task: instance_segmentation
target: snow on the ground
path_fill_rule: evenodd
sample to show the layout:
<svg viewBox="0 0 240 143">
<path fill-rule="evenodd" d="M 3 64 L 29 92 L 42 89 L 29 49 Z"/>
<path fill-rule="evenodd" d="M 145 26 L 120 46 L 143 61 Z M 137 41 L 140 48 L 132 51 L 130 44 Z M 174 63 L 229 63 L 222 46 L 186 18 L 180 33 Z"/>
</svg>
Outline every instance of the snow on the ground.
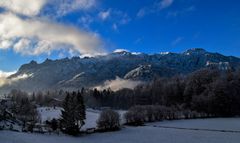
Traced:
<svg viewBox="0 0 240 143">
<path fill-rule="evenodd" d="M 88 128 L 95 128 L 97 126 L 96 122 L 100 114 L 100 111 L 93 110 L 89 109 L 87 109 L 86 113 L 86 117 L 85 124 L 82 128 L 82 130 L 84 130 Z"/>
<path fill-rule="evenodd" d="M 16 123 L 9 121 L 0 121 L 0 127 L 4 129 L 10 129 L 18 131 L 21 131 L 22 129 L 22 127 Z"/>
<path fill-rule="evenodd" d="M 41 121 L 44 122 L 48 120 L 49 121 L 53 119 L 53 118 L 58 119 L 61 117 L 61 112 L 62 108 L 56 107 L 55 109 L 52 107 L 40 107 L 37 109 L 39 114 L 41 118 Z M 86 117 L 85 124 L 82 128 L 82 130 L 84 130 L 90 128 L 96 128 L 97 125 L 96 122 L 101 112 L 102 111 L 90 109 L 87 109 L 86 112 Z M 123 110 L 119 111 L 118 111 L 121 116 L 122 119 L 123 115 L 126 111 L 121 111 Z M 123 121 L 123 120 L 124 119 L 120 120 Z"/>
<path fill-rule="evenodd" d="M 51 107 L 40 107 L 38 108 L 37 109 L 37 110 L 40 116 L 42 122 L 44 122 L 48 120 L 49 121 L 51 121 L 53 118 L 58 119 L 61 117 L 61 112 L 62 108 L 58 107 L 55 108 Z"/>
<path fill-rule="evenodd" d="M 151 126 L 145 126 L 143 127 L 127 127 L 122 129 L 122 130 L 117 132 L 99 133 L 77 137 L 51 135 L 33 134 L 12 132 L 8 131 L 0 131 L 0 143 L 35 143 L 97 143 L 155 143 L 214 143 L 239 143 L 240 139 L 240 133 L 229 133 L 202 131 L 196 131 L 184 130 L 172 129 L 158 128 Z M 181 126 L 194 128 L 197 127 L 202 127 L 207 128 L 206 127 L 226 129 L 240 130 L 239 126 L 234 126 L 239 124 L 240 119 L 216 119 L 194 120 L 187 120 L 179 121 L 163 122 L 163 124 L 170 126 Z M 153 123 L 156 125 L 162 125 L 162 123 Z M 186 123 L 189 122 L 189 124 Z"/>
<path fill-rule="evenodd" d="M 37 109 L 40 115 L 42 122 L 44 122 L 48 120 L 49 121 L 53 119 L 53 118 L 57 119 L 61 118 L 61 112 L 62 108 L 56 107 L 55 109 L 51 107 L 40 107 Z M 84 129 L 91 128 L 95 128 L 96 126 L 96 122 L 99 116 L 100 112 L 100 111 L 89 109 L 87 109 L 86 114 L 86 118 L 85 125 L 81 128 Z"/>
<path fill-rule="evenodd" d="M 229 130 L 240 131 L 240 118 L 227 118 L 229 119 L 223 118 L 220 118 L 216 119 L 199 119 L 185 120 L 167 121 L 160 122 L 156 123 L 150 123 L 146 125 L 150 125 L 155 126 L 153 125 L 162 126 L 171 127 L 188 128 L 203 129 L 220 130 Z"/>
</svg>

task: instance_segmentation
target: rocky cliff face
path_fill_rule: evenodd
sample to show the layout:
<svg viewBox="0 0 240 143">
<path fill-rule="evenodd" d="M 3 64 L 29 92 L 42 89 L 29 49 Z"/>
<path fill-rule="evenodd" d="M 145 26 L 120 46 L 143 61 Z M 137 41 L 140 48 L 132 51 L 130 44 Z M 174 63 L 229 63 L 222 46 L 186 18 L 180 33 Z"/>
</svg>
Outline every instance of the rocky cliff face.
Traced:
<svg viewBox="0 0 240 143">
<path fill-rule="evenodd" d="M 8 91 L 14 88 L 29 91 L 55 89 L 78 89 L 82 87 L 93 87 L 101 84 L 108 80 L 112 80 L 118 77 L 130 80 L 134 80 L 149 81 L 157 77 L 173 76 L 179 74 L 187 74 L 202 68 L 208 67 L 221 69 L 219 70 L 235 69 L 240 67 L 240 59 L 235 57 L 220 55 L 222 54 L 208 52 L 203 49 L 190 49 L 183 53 L 163 53 L 151 55 L 145 54 L 136 54 L 124 51 L 96 57 L 89 58 L 85 57 L 85 58 L 74 57 L 70 59 L 67 58 L 59 60 L 51 60 L 47 59 L 44 63 L 39 64 L 32 60 L 29 64 L 22 65 L 16 74 L 10 76 L 9 79 L 17 79 L 17 77 L 24 75 L 30 75 L 20 80 L 16 80 L 9 85 L 6 85 L 0 88 L 0 91 Z"/>
</svg>

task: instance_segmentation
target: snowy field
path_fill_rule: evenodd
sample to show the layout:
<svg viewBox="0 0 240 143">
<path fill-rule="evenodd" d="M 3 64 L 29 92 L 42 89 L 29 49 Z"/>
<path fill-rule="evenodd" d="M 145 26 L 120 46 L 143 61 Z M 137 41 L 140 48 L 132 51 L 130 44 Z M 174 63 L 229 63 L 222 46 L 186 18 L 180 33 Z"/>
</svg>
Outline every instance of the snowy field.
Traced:
<svg viewBox="0 0 240 143">
<path fill-rule="evenodd" d="M 58 119 L 61 117 L 61 109 L 63 108 L 56 107 L 55 109 L 50 107 L 40 107 L 38 108 L 37 109 L 37 110 L 40 116 L 42 122 L 44 122 L 48 120 L 49 121 L 53 119 L 53 118 Z"/>
<path fill-rule="evenodd" d="M 213 119 L 191 120 L 168 121 L 148 124 L 143 127 L 124 127 L 121 131 L 108 133 L 97 133 L 89 135 L 85 135 L 78 137 L 72 137 L 64 135 L 59 136 L 55 135 L 47 135 L 35 134 L 21 133 L 6 131 L 0 131 L 0 143 L 240 143 L 240 132 L 231 132 L 205 131 L 199 130 L 175 129 L 173 128 L 162 128 L 158 126 L 162 126 L 188 128 L 212 129 L 221 130 L 229 130 L 240 131 L 240 118 L 236 118 L 228 119 L 218 118 L 220 119 Z"/>
<path fill-rule="evenodd" d="M 186 128 L 204 129 L 214 130 L 218 130 L 222 131 L 226 130 L 231 131 L 235 131 L 240 132 L 240 118 L 229 118 L 227 119 L 223 118 L 219 118 L 217 119 L 204 119 L 186 120 L 166 121 L 157 123 L 151 123 L 146 125 L 155 126 L 171 127 Z M 240 143 L 240 140 L 239 141 Z"/>
<path fill-rule="evenodd" d="M 44 122 L 47 120 L 49 120 L 49 121 L 53 119 L 53 118 L 58 119 L 61 117 L 61 108 L 56 107 L 54 110 L 54 108 L 46 107 L 41 107 L 37 109 L 43 123 Z M 96 122 L 99 116 L 100 112 L 100 111 L 89 109 L 87 109 L 86 114 L 87 121 L 86 119 L 85 124 L 82 128 L 82 130 L 89 128 L 95 128 L 96 126 Z"/>
<path fill-rule="evenodd" d="M 55 109 L 50 107 L 41 107 L 37 109 L 39 114 L 41 118 L 41 121 L 44 122 L 47 120 L 49 120 L 49 121 L 53 119 L 53 118 L 58 119 L 61 117 L 61 108 L 57 107 Z M 86 119 L 85 124 L 82 128 L 82 130 L 84 130 L 90 128 L 95 128 L 97 126 L 96 123 L 97 120 L 99 116 L 101 111 L 98 110 L 88 109 L 86 111 Z M 121 115 L 121 119 L 123 116 L 123 114 L 127 111 L 116 111 Z M 120 121 L 123 122 L 123 119 Z"/>
</svg>

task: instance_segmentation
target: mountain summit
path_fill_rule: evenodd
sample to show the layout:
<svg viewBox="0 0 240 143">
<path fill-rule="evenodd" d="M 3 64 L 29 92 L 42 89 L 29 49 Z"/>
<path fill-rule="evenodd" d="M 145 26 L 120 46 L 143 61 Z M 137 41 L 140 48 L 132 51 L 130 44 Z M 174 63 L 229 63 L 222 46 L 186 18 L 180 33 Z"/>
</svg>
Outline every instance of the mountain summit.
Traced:
<svg viewBox="0 0 240 143">
<path fill-rule="evenodd" d="M 188 54 L 204 54 L 208 52 L 204 49 L 200 48 L 192 48 L 194 49 L 190 49 L 183 53 Z"/>
</svg>

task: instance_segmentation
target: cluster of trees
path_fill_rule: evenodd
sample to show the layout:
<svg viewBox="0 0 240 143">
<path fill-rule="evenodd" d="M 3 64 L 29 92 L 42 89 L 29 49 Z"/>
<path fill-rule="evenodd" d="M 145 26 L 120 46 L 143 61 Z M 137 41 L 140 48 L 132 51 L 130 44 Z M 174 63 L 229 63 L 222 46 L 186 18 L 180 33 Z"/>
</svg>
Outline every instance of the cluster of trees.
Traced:
<svg viewBox="0 0 240 143">
<path fill-rule="evenodd" d="M 39 114 L 38 114 L 36 105 L 33 103 L 31 101 L 25 92 L 19 91 L 18 91 L 16 95 L 15 93 L 12 97 L 11 95 L 11 105 L 9 109 L 10 112 L 15 119 L 18 120 L 22 121 L 23 125 L 23 129 L 28 125 L 26 124 L 30 124 L 28 130 L 31 131 L 34 124 L 40 121 L 40 119 Z"/>
<path fill-rule="evenodd" d="M 83 98 L 80 92 L 73 92 L 71 93 L 67 93 L 67 95 L 63 103 L 62 118 L 60 122 L 61 122 L 61 127 L 62 131 L 68 134 L 73 135 L 77 135 L 80 131 L 81 127 L 85 124 L 84 120 L 86 119 L 86 109 L 85 107 Z"/>
<path fill-rule="evenodd" d="M 66 98 L 67 93 L 62 90 L 57 91 L 48 91 L 44 92 L 40 91 L 31 93 L 29 93 L 19 90 L 13 89 L 8 95 L 8 97 L 12 98 L 14 100 L 21 100 L 23 98 L 28 98 L 29 101 L 40 106 L 55 106 L 52 103 L 53 100 L 56 99 L 60 101 L 64 100 L 65 96 Z M 61 102 L 58 102 L 60 103 L 56 106 L 61 106 Z"/>
<path fill-rule="evenodd" d="M 86 110 L 83 97 L 81 93 L 82 92 L 65 92 L 61 91 L 57 92 L 58 91 L 44 93 L 40 92 L 31 94 L 18 90 L 12 90 L 8 96 L 8 99 L 11 99 L 11 105 L 9 109 L 8 109 L 15 121 L 20 121 L 23 123 L 23 127 L 22 125 L 24 131 L 33 131 L 33 129 L 37 127 L 36 123 L 42 123 L 42 122 L 38 113 L 37 108 L 39 106 L 52 106 L 52 99 L 55 97 L 61 96 L 61 99 L 58 106 L 60 106 L 63 108 L 62 112 L 62 116 L 60 120 L 54 119 L 45 123 L 47 125 L 51 128 L 52 131 L 56 131 L 57 129 L 61 130 L 65 133 L 72 135 L 76 135 L 80 132 L 80 128 L 85 124 L 84 121 L 86 118 Z"/>
<path fill-rule="evenodd" d="M 15 90 L 11 90 L 11 91 L 7 96 L 8 99 L 11 99 L 11 105 L 9 109 L 8 110 L 12 115 L 14 119 L 22 122 L 23 124 L 22 128 L 26 131 L 32 131 L 36 123 L 40 123 L 42 122 L 39 116 L 37 109 L 38 106 L 53 106 L 52 103 L 53 99 L 59 99 L 59 101 L 66 97 L 67 93 L 68 92 L 58 91 L 48 91 L 44 93 L 39 91 L 40 92 L 30 94 L 26 92 L 19 90 L 13 89 Z M 62 103 L 60 101 L 57 106 L 61 106 Z M 52 123 L 52 121 L 49 122 Z"/>
<path fill-rule="evenodd" d="M 97 124 L 98 130 L 103 131 L 112 131 L 119 130 L 120 128 L 120 116 L 118 112 L 111 110 L 105 110 L 103 111 L 102 111 L 98 120 L 97 119 Z"/>
<path fill-rule="evenodd" d="M 172 120 L 183 119 L 203 118 L 207 116 L 205 113 L 199 113 L 195 111 L 185 110 L 180 107 L 176 108 L 177 107 L 169 107 L 157 105 L 137 105 L 139 106 L 134 106 L 129 109 L 124 115 L 125 121 L 127 125 L 140 126 L 144 124 L 146 122 L 153 122 L 165 120 Z"/>
<path fill-rule="evenodd" d="M 9 93 L 8 97 L 11 101 L 12 105 L 9 109 L 15 119 L 22 121 L 23 125 L 23 131 L 28 131 L 32 132 L 34 128 L 41 128 L 35 123 L 41 123 L 41 121 L 37 111 L 37 106 L 52 106 L 51 102 L 52 98 L 61 96 L 61 102 L 60 106 L 62 107 L 61 115 L 61 119 L 53 119 L 44 123 L 45 125 L 49 127 L 49 131 L 57 131 L 61 130 L 63 132 L 67 134 L 74 135 L 79 135 L 81 127 L 85 124 L 84 120 L 86 119 L 86 108 L 84 103 L 84 99 L 82 94 L 85 93 L 83 88 L 81 92 L 66 92 L 60 91 L 48 92 L 44 93 L 40 92 L 30 94 L 19 90 L 13 90 Z M 97 122 L 97 130 L 102 132 L 103 131 L 112 131 L 120 129 L 120 114 L 112 110 L 105 110 L 101 112 L 101 113 Z M 3 120 L 2 115 L 0 119 Z"/>
<path fill-rule="evenodd" d="M 155 80 L 149 84 L 142 85 L 132 90 L 130 89 L 123 89 L 115 92 L 111 91 L 111 89 L 100 91 L 96 89 L 84 92 L 84 96 L 85 100 L 87 106 L 94 108 L 103 107 L 111 107 L 117 109 L 128 109 L 133 106 L 140 105 L 160 105 L 168 107 L 173 107 L 177 108 L 181 107 L 181 110 L 188 110 L 207 114 L 208 117 L 226 117 L 240 115 L 240 71 L 222 71 L 211 69 L 202 69 L 191 74 L 187 76 L 178 76 L 170 78 L 160 78 Z"/>
<path fill-rule="evenodd" d="M 64 101 L 63 99 L 62 108 L 63 108 L 61 112 L 62 112 L 61 117 L 59 120 L 53 119 L 51 121 L 47 121 L 46 124 L 50 126 L 53 131 L 55 131 L 59 129 L 63 132 L 70 135 L 78 135 L 82 126 L 85 125 L 86 115 L 86 108 L 84 103 L 84 99 L 82 95 L 83 94 L 83 90 L 80 92 L 66 92 L 66 95 Z M 103 132 L 108 131 L 112 131 L 119 130 L 120 128 L 120 116 L 118 112 L 109 109 L 107 110 L 103 110 L 100 114 L 99 119 L 96 121 L 97 125 L 97 131 Z"/>
<path fill-rule="evenodd" d="M 40 119 L 36 110 L 36 105 L 45 106 L 52 106 L 52 99 L 59 99 L 59 106 L 63 107 L 61 120 L 53 120 L 48 123 L 53 129 L 57 128 L 68 134 L 74 135 L 78 134 L 86 119 L 85 106 L 93 108 L 109 107 L 113 109 L 129 109 L 125 116 L 126 123 L 132 125 L 140 125 L 145 122 L 149 122 L 165 120 L 188 118 L 217 117 L 230 117 L 240 115 L 240 71 L 222 71 L 210 69 L 203 69 L 186 76 L 178 76 L 170 78 L 160 78 L 156 79 L 150 83 L 139 86 L 134 89 L 123 89 L 115 92 L 110 89 L 100 91 L 96 89 L 90 90 L 83 89 L 79 92 L 75 92 L 53 91 L 44 93 L 40 92 L 30 94 L 17 90 L 13 90 L 9 95 L 13 102 L 11 109 L 10 109 L 14 116 L 25 123 L 29 122 L 34 124 Z M 108 131 L 120 129 L 120 119 L 119 114 L 111 110 L 107 110 L 102 112 L 98 121 L 97 122 L 99 130 Z"/>
</svg>

